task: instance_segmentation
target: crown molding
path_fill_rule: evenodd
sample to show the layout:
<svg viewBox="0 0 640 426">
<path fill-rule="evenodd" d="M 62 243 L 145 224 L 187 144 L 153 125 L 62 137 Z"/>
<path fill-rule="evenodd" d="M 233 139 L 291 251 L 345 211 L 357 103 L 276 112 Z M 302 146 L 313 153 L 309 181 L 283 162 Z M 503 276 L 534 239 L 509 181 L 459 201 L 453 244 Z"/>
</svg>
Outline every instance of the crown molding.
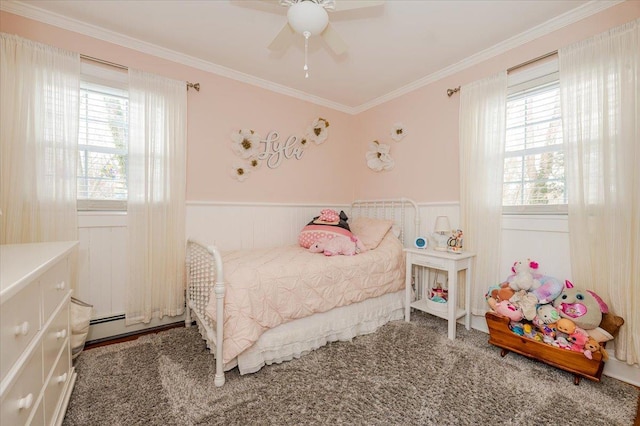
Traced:
<svg viewBox="0 0 640 426">
<path fill-rule="evenodd" d="M 626 0 L 593 0 L 577 8 L 556 17 L 546 22 L 486 49 L 450 66 L 444 68 L 391 92 L 370 101 L 355 108 L 354 114 L 358 114 L 439 80 L 494 57 L 569 25 L 623 2 Z"/>
<path fill-rule="evenodd" d="M 352 107 L 285 86 L 168 49 L 54 13 L 14 0 L 2 0 L 0 4 L 1 10 L 35 20 L 158 57 L 228 78 L 348 114 L 355 115 L 394 99 L 503 53 L 623 2 L 626 0 L 593 0 L 575 9 L 558 16 L 544 23 L 451 65 L 377 98 L 356 107 Z"/>
<path fill-rule="evenodd" d="M 0 4 L 0 10 L 81 34 L 174 62 L 238 81 L 321 106 L 354 115 L 354 108 L 338 103 L 298 90 L 206 61 L 169 49 L 93 25 L 55 13 L 47 11 L 31 5 L 12 0 L 2 0 Z"/>
</svg>

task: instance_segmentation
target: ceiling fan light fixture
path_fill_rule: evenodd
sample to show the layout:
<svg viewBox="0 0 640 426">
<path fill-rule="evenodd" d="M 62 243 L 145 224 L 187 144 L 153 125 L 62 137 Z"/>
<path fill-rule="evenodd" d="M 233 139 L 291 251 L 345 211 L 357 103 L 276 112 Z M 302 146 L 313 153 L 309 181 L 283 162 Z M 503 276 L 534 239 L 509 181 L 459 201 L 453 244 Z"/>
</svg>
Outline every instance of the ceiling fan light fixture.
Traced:
<svg viewBox="0 0 640 426">
<path fill-rule="evenodd" d="M 302 34 L 306 32 L 310 33 L 311 36 L 315 36 L 321 34 L 327 26 L 329 21 L 329 18 L 327 13 L 323 6 L 313 1 L 301 1 L 291 5 L 288 10 L 287 15 L 289 24 L 297 33 Z"/>
</svg>

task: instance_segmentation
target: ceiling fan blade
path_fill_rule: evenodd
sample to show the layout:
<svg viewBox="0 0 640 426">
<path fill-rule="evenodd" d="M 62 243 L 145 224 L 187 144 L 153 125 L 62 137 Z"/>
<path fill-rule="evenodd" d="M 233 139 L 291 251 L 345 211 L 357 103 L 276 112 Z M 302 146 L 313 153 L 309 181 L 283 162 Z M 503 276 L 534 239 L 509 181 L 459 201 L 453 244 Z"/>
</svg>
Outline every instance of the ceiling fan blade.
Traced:
<svg viewBox="0 0 640 426">
<path fill-rule="evenodd" d="M 287 23 L 284 26 L 271 42 L 268 46 L 268 49 L 275 51 L 280 51 L 286 49 L 291 44 L 292 38 L 295 33 L 292 27 Z"/>
<path fill-rule="evenodd" d="M 329 23 L 326 28 L 321 35 L 327 44 L 336 55 L 340 55 L 346 52 L 348 48 L 347 44 L 344 41 L 337 31 L 333 28 L 331 24 Z"/>
<path fill-rule="evenodd" d="M 384 4 L 384 0 L 335 0 L 335 6 L 334 11 L 342 11 L 368 7 L 379 6 Z"/>
</svg>

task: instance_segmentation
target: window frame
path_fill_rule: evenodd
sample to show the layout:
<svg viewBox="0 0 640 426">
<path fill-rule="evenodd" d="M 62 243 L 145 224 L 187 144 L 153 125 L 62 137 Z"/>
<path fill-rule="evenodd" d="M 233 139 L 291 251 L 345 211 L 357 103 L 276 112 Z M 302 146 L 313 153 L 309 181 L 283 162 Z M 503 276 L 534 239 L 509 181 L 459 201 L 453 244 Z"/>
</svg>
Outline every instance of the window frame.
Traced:
<svg viewBox="0 0 640 426">
<path fill-rule="evenodd" d="M 128 75 L 127 70 L 115 68 L 100 64 L 94 64 L 93 62 L 81 61 L 81 73 L 80 84 L 86 83 L 104 86 L 113 89 L 114 93 L 118 95 L 126 93 L 128 99 Z M 94 211 L 102 211 L 127 212 L 127 200 L 110 200 L 88 199 L 78 199 L 76 196 L 77 202 L 77 211 L 81 212 Z M 78 162 L 80 162 L 80 152 L 86 150 L 78 144 Z M 127 165 L 126 178 L 128 182 L 128 167 Z M 105 151 L 111 151 L 111 150 L 105 147 Z M 100 149 L 91 151 L 96 152 L 100 151 Z M 77 180 L 81 179 L 78 175 Z"/>
<path fill-rule="evenodd" d="M 507 101 L 515 94 L 520 92 L 554 82 L 559 80 L 559 68 L 558 59 L 555 58 L 541 64 L 527 68 L 519 72 L 515 73 L 509 74 L 508 79 Z M 547 204 L 502 206 L 502 213 L 506 215 L 566 215 L 568 212 L 568 204 Z M 519 151 L 522 152 L 547 151 L 543 148 L 531 148 L 533 149 Z M 565 200 L 568 197 L 566 183 L 566 172 L 565 175 Z M 503 174 L 502 186 L 505 183 Z M 505 159 L 506 157 L 506 146 L 505 148 Z"/>
</svg>

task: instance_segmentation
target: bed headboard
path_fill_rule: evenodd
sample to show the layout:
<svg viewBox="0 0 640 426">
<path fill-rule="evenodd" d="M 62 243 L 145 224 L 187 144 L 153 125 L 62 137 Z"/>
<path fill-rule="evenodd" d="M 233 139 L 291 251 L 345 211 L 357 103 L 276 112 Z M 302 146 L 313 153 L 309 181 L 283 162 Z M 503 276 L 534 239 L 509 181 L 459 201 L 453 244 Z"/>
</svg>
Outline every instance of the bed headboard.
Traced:
<svg viewBox="0 0 640 426">
<path fill-rule="evenodd" d="M 352 202 L 349 218 L 354 218 L 363 216 L 367 217 L 393 220 L 395 227 L 401 231 L 399 237 L 405 247 L 411 246 L 420 229 L 420 217 L 417 204 L 413 200 L 406 198 L 399 198 L 395 199 L 357 200 Z"/>
</svg>

